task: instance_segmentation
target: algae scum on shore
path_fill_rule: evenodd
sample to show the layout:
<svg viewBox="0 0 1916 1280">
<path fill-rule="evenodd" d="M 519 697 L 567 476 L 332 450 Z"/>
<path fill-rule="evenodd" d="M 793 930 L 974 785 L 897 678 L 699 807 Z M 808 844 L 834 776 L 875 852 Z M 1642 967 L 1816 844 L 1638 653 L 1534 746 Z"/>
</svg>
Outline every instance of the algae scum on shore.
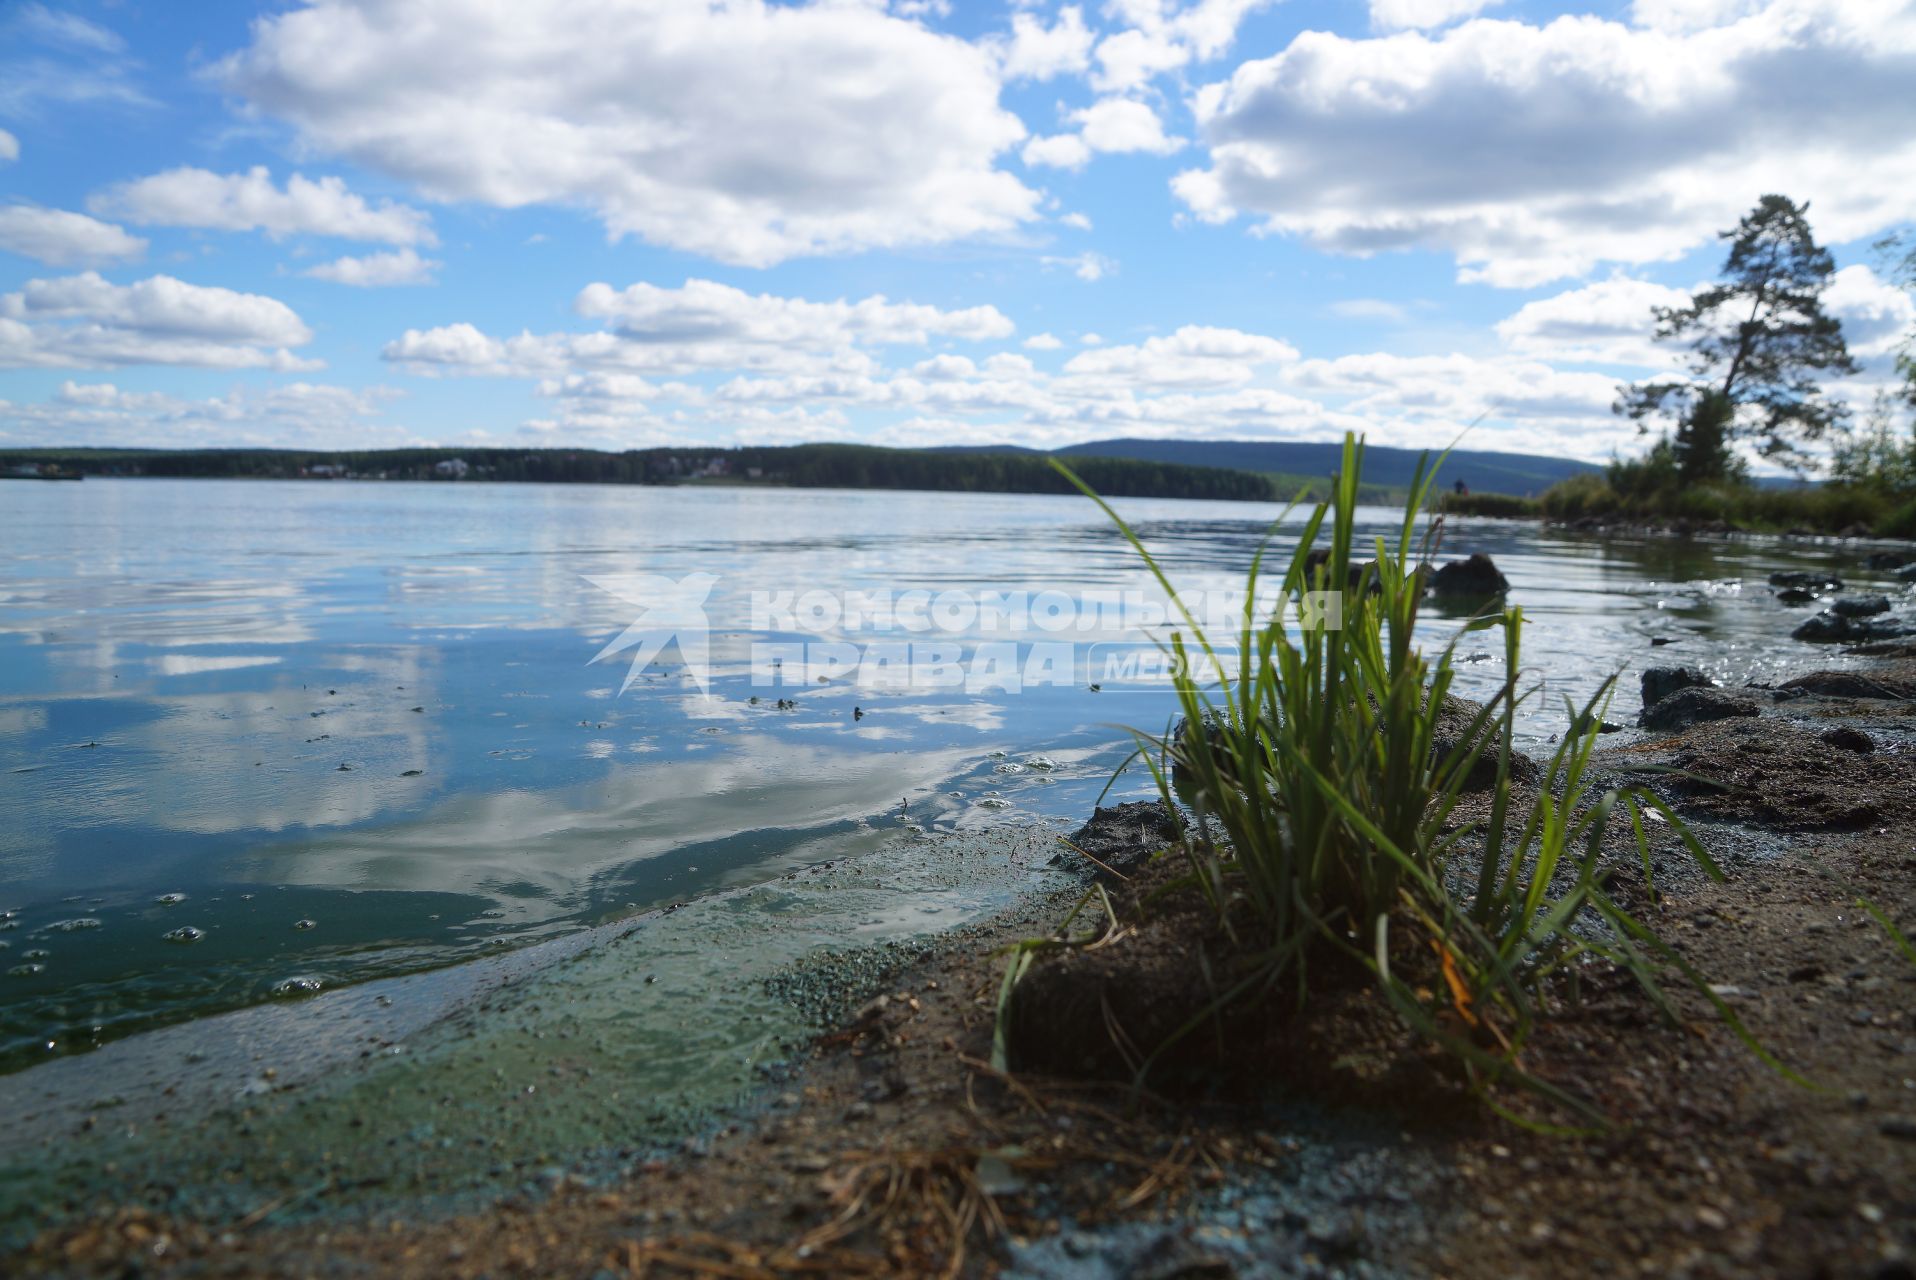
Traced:
<svg viewBox="0 0 1916 1280">
<path fill-rule="evenodd" d="M 565 574 L 616 555 L 527 493 L 554 542 L 540 558 L 517 555 L 485 520 L 416 553 L 369 544 L 293 572 L 281 603 L 210 626 L 201 600 L 154 588 L 127 634 L 177 628 L 195 662 L 122 639 L 115 654 L 14 669 L 17 825 L 7 855 L 28 890 L 5 937 L 30 965 L 0 1012 L 25 1042 L 59 1005 L 68 1024 L 125 1017 L 93 1047 L 0 1077 L 0 1099 L 19 1121 L 1 1157 L 8 1241 L 34 1269 L 302 1270 L 315 1255 L 400 1273 L 794 1274 L 808 1257 L 901 1275 L 954 1260 L 1029 1275 L 1434 1270 L 1481 1275 L 1512 1246 L 1485 1225 L 1533 1199 L 1499 1172 L 1518 1148 L 1537 1196 L 1582 1185 L 1600 1148 L 1500 1127 L 1363 983 L 1313 1034 L 1350 1037 L 1343 1053 L 1298 1071 L 1291 1040 L 1221 1023 L 1252 1062 L 1175 1106 L 1128 1110 L 1123 1087 L 1048 1085 L 1027 1071 L 1033 1042 L 1136 1068 L 1122 999 L 1013 1030 L 1010 1080 L 993 1064 L 1006 945 L 1054 935 L 1094 866 L 1064 848 L 1129 745 L 1112 721 L 1168 728 L 1174 700 L 1079 684 L 1023 696 L 887 695 L 832 682 L 755 703 L 725 614 L 712 701 L 666 682 L 620 697 L 584 659 L 623 620 Z M 1690 929 L 1779 868 L 1830 872 L 1738 910 L 1776 955 L 1714 954 L 1703 985 L 1667 989 L 1694 1032 L 1671 1033 L 1640 997 L 1591 973 L 1586 994 L 1608 1025 L 1538 1034 L 1523 1069 L 1574 1086 L 1626 1128 L 1672 1106 L 1669 1151 L 1718 1149 L 1673 1061 L 1736 1080 L 1740 1131 L 1831 1162 L 1842 1224 L 1815 1238 L 1855 1260 L 1909 1247 L 1908 1203 L 1880 1187 L 1904 1164 L 1909 980 L 1879 919 L 1908 926 L 1910 691 L 1893 657 L 1787 637 L 1807 616 L 1852 619 L 1881 647 L 1913 608 L 1896 564 L 1840 543 L 1603 541 L 1490 522 L 1449 522 L 1446 546 L 1493 553 L 1524 613 L 1524 666 L 1510 672 L 1501 640 L 1469 632 L 1454 652 L 1454 690 L 1484 703 L 1534 672 L 1551 696 L 1524 702 L 1508 726 L 1518 750 L 1548 758 L 1611 669 L 1633 669 L 1610 717 L 1632 720 L 1641 667 L 1693 669 L 1644 689 L 1646 731 L 1606 736 L 1589 767 L 1605 786 L 1649 782 L 1701 836 L 1730 879 L 1710 886 L 1648 808 L 1659 896 L 1627 905 L 1686 953 L 1735 935 Z M 991 585 L 1134 584 L 1136 565 L 1078 504 L 1043 498 L 926 503 L 758 494 L 860 553 L 860 582 L 999 561 Z M 669 573 L 719 558 L 750 581 L 789 581 L 791 543 L 696 523 L 740 514 L 731 495 L 599 494 L 607 524 L 663 501 L 687 532 L 653 557 Z M 1264 528 L 1193 504 L 1125 507 L 1175 576 L 1221 586 L 1241 572 Z M 1744 1184 L 1745 1205 L 1635 1167 L 1623 1206 L 1674 1194 L 1732 1258 L 1806 1213 L 1804 1198 Z M 1773 1120 L 1796 1094 L 1723 1030 L 1716 1001 L 1794 1068 L 1857 1084 L 1843 1124 Z M 26 581 L 10 610 L 57 652 L 99 571 L 82 560 Z M 1108 960 L 1171 917 L 1138 883 L 1075 916 L 1067 934 Z M 1810 1029 L 1840 1008 L 1843 1028 L 1819 1046 L 1767 1003 L 1813 951 L 1824 1006 L 1803 1006 Z M 1772 937 L 1776 901 L 1817 912 L 1849 893 L 1840 952 Z M 1078 846 L 1122 872 L 1169 841 L 1163 810 L 1111 844 L 1077 831 Z M 1433 650 L 1482 604 L 1435 602 L 1415 641 Z M 1207 1006 L 1217 974 L 1184 962 L 1174 1001 L 1184 1021 Z M 1404 972 L 1442 994 L 1453 960 L 1421 948 Z M 1457 1201 L 1458 1179 L 1494 1182 L 1499 1212 Z M 274 924 L 250 955 L 238 944 L 264 898 Z M 1357 510 L 1351 538 L 1392 530 L 1395 516 Z M 1637 855 L 1626 819 L 1604 857 L 1626 867 Z M 302 974 L 318 978 L 311 998 L 261 998 Z M 1854 1040 L 1859 1062 L 1831 1073 L 1828 1051 Z M 109 947 L 133 927 L 153 941 L 115 956 Z M 1659 1226 L 1641 1256 L 1676 1258 Z M 1134 770 L 1116 799 L 1157 792 Z M 1474 783 L 1455 821 L 1484 817 Z M 92 946 L 84 983 L 64 966 Z"/>
</svg>

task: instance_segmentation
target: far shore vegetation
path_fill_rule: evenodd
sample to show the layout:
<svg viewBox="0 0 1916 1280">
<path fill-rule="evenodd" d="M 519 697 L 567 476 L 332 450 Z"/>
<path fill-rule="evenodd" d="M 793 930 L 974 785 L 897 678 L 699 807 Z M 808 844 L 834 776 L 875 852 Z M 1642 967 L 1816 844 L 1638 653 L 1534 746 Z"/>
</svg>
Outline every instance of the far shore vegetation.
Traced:
<svg viewBox="0 0 1916 1280">
<path fill-rule="evenodd" d="M 1615 408 L 1657 436 L 1642 457 L 1614 459 L 1604 473 L 1570 477 L 1533 499 L 1489 494 L 1444 494 L 1440 507 L 1449 513 L 1623 523 L 1916 538 L 1916 437 L 1909 410 L 1916 405 L 1916 333 L 1909 336 L 1895 361 L 1896 381 L 1878 390 L 1860 422 L 1854 421 L 1847 401 L 1830 395 L 1823 382 L 1861 373 L 1837 321 L 1822 304 L 1835 272 L 1834 261 L 1814 240 L 1805 207 L 1782 195 L 1768 195 L 1723 238 L 1731 243 L 1719 281 L 1698 291 L 1687 306 L 1655 309 L 1655 338 L 1687 347 L 1687 375 L 1623 386 Z M 1905 235 L 1877 245 L 1892 280 L 1916 290 L 1916 239 Z M 1746 458 L 1778 463 L 1797 477 L 1795 484 L 1756 483 Z"/>
</svg>

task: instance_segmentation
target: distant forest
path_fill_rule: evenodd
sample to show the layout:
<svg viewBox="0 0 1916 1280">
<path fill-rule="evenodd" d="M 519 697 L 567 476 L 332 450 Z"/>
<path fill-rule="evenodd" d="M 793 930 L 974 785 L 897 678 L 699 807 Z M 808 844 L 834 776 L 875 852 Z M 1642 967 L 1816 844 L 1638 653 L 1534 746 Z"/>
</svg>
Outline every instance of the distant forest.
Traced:
<svg viewBox="0 0 1916 1280">
<path fill-rule="evenodd" d="M 706 448 L 677 447 L 615 452 L 574 449 L 474 448 L 421 448 L 366 451 L 66 449 L 0 450 L 0 474 L 217 478 L 401 480 L 635 484 L 719 484 L 977 492 L 1074 493 L 1042 454 L 923 451 L 837 444 L 774 447 Z M 1069 464 L 1090 486 L 1107 495 L 1267 502 L 1276 496 L 1269 476 L 1246 471 L 1149 460 L 1074 456 Z"/>
</svg>

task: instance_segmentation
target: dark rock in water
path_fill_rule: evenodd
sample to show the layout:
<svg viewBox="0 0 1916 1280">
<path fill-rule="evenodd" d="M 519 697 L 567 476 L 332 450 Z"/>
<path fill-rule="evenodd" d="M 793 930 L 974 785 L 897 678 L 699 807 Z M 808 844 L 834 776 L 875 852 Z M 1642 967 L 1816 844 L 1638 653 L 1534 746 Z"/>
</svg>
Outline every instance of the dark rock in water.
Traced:
<svg viewBox="0 0 1916 1280">
<path fill-rule="evenodd" d="M 1900 581 L 1916 583 L 1916 564 L 1910 564 L 1896 571 L 1896 576 Z"/>
<path fill-rule="evenodd" d="M 1875 749 L 1875 742 L 1869 735 L 1857 729 L 1846 726 L 1839 726 L 1827 730 L 1819 735 L 1821 741 L 1840 749 L 1861 754 L 1872 754 Z"/>
<path fill-rule="evenodd" d="M 1844 618 L 1865 618 L 1887 613 L 1891 607 L 1887 597 L 1879 595 L 1870 597 L 1856 597 L 1835 601 L 1831 607 L 1831 611 Z"/>
<path fill-rule="evenodd" d="M 1485 598 L 1502 594 L 1508 590 L 1509 583 L 1489 556 L 1477 552 L 1465 560 L 1449 562 L 1437 569 L 1430 577 L 1429 588 L 1434 595 L 1466 598 Z"/>
<path fill-rule="evenodd" d="M 1877 571 L 1894 571 L 1909 567 L 1916 567 L 1916 551 L 1878 551 L 1867 556 L 1864 563 L 1867 569 Z"/>
<path fill-rule="evenodd" d="M 1375 561 L 1348 563 L 1346 573 L 1346 588 L 1353 592 L 1365 587 L 1373 593 L 1381 592 L 1381 581 L 1375 571 Z M 1307 554 L 1305 562 L 1305 586 L 1310 587 L 1317 579 L 1320 571 L 1328 564 L 1331 554 L 1328 549 L 1316 548 Z"/>
<path fill-rule="evenodd" d="M 1914 629 L 1908 623 L 1891 617 L 1863 618 L 1827 610 L 1805 620 L 1791 633 L 1794 639 L 1812 642 L 1857 642 L 1870 640 L 1893 639 L 1910 634 Z"/>
<path fill-rule="evenodd" d="M 1792 637 L 1798 640 L 1822 643 L 1841 641 L 1860 638 L 1851 619 L 1826 610 L 1806 620 L 1793 630 Z"/>
<path fill-rule="evenodd" d="M 1072 845 L 1114 872 L 1128 876 L 1177 836 L 1177 826 L 1159 801 L 1138 801 L 1096 809 L 1091 819 L 1069 838 Z M 1090 869 L 1098 879 L 1109 881 L 1113 876 L 1070 849 L 1064 850 L 1052 859 L 1052 865 Z"/>
<path fill-rule="evenodd" d="M 1644 708 L 1650 707 L 1678 690 L 1693 687 L 1714 687 L 1714 681 L 1706 674 L 1696 669 L 1684 667 L 1652 667 L 1644 670 L 1641 675 L 1641 697 Z"/>
<path fill-rule="evenodd" d="M 1644 709 L 1638 721 L 1640 727 L 1662 731 L 1673 731 L 1701 722 L 1738 717 L 1753 717 L 1759 714 L 1757 704 L 1750 698 L 1713 688 L 1689 687 L 1680 689 Z"/>
<path fill-rule="evenodd" d="M 1778 686 L 1776 692 L 1778 697 L 1794 697 L 1809 696 L 1901 700 L 1909 696 L 1908 692 L 1877 679 L 1856 672 L 1818 671 L 1795 678 Z"/>
<path fill-rule="evenodd" d="M 1483 710 L 1482 704 L 1447 694 L 1433 733 L 1432 758 L 1438 765 L 1459 750 L 1467 750 L 1482 738 L 1485 746 L 1465 777 L 1461 790 L 1466 793 L 1489 789 L 1496 784 L 1501 731 L 1499 718 L 1493 716 L 1486 720 L 1476 739 L 1469 736 L 1472 723 Z M 1541 778 L 1541 769 L 1535 761 L 1513 749 L 1509 765 L 1509 776 L 1513 782 L 1534 783 Z"/>
<path fill-rule="evenodd" d="M 1841 579 L 1829 574 L 1803 571 L 1785 571 L 1770 574 L 1769 583 L 1772 587 L 1795 588 L 1816 592 L 1841 591 L 1845 585 Z"/>
<path fill-rule="evenodd" d="M 1812 603 L 1819 598 L 1814 591 L 1799 587 L 1789 587 L 1778 590 L 1775 594 L 1775 598 L 1781 603 L 1795 605 Z"/>
</svg>

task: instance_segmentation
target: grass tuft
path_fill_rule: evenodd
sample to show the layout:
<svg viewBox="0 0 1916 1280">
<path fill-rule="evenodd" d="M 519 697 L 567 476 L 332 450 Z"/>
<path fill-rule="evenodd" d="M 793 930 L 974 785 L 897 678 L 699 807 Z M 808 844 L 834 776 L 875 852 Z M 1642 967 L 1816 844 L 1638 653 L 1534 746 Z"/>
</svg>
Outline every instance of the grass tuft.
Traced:
<svg viewBox="0 0 1916 1280">
<path fill-rule="evenodd" d="M 1595 1105 L 1522 1069 L 1522 1049 L 1553 1000 L 1586 961 L 1600 960 L 1628 972 L 1661 1010 L 1675 1017 L 1663 984 L 1672 977 L 1701 991 L 1736 1034 L 1764 1054 L 1734 1014 L 1682 958 L 1617 900 L 1600 850 L 1611 823 L 1625 821 L 1634 833 L 1645 888 L 1654 901 L 1645 810 L 1673 830 L 1705 874 L 1721 879 L 1720 869 L 1675 814 L 1646 787 L 1596 788 L 1590 764 L 1615 676 L 1567 720 L 1589 730 L 1565 736 L 1543 768 L 1542 785 L 1519 793 L 1511 785 L 1515 718 L 1520 704 L 1522 610 L 1502 607 L 1468 620 L 1449 642 L 1427 655 L 1415 638 L 1430 547 L 1420 541 L 1419 516 L 1430 494 L 1432 462 L 1424 458 L 1395 537 L 1360 550 L 1353 525 L 1365 450 L 1348 436 L 1331 498 L 1310 510 L 1282 574 L 1277 616 L 1260 621 L 1256 608 L 1270 537 L 1250 565 L 1234 673 L 1224 667 L 1214 641 L 1187 611 L 1166 645 L 1182 675 L 1175 689 L 1187 732 L 1133 734 L 1168 811 L 1192 813 L 1177 846 L 1195 884 L 1250 965 L 1218 1004 L 1264 989 L 1294 989 L 1299 1004 L 1310 1001 L 1315 965 L 1354 962 L 1368 970 L 1404 1023 L 1454 1057 L 1480 1092 L 1508 1081 L 1589 1123 L 1603 1120 Z M 1459 638 L 1488 630 L 1503 634 L 1506 682 L 1448 749 L 1436 747 Z M 1497 767 L 1487 819 L 1453 827 L 1464 782 L 1487 755 Z M 1060 463 L 1055 465 L 1107 513 L 1172 600 L 1180 598 L 1162 567 L 1116 511 Z M 1288 603 L 1335 589 L 1342 626 L 1311 626 L 1290 617 Z M 1416 980 L 1393 959 L 1432 956 L 1441 981 Z M 1034 951 L 1020 949 L 1007 976 L 1001 1012 Z M 1178 1036 L 1202 1027 L 1217 1010 L 1197 1012 Z M 1139 1078 L 1168 1046 L 1148 1047 Z"/>
</svg>

